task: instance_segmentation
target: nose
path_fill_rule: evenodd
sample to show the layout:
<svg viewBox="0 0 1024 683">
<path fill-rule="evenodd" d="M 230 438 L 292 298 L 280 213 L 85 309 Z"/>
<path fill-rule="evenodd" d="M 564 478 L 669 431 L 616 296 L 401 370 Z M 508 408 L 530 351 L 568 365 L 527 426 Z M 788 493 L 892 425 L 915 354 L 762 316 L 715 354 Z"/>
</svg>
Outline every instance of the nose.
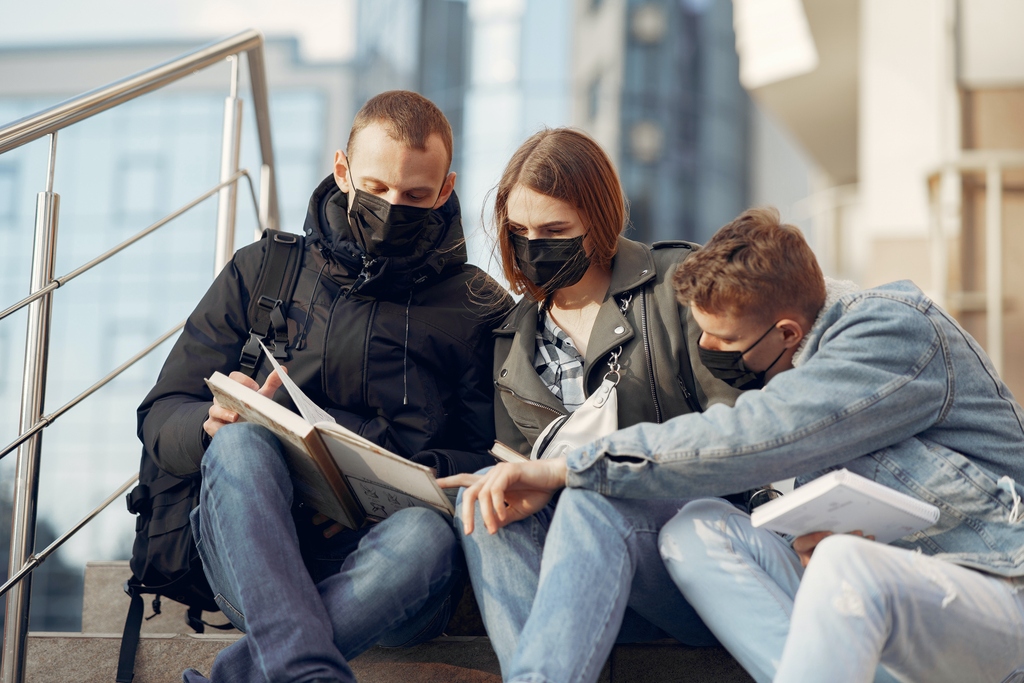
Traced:
<svg viewBox="0 0 1024 683">
<path fill-rule="evenodd" d="M 387 201 L 390 205 L 396 205 L 401 204 L 402 194 L 396 190 L 389 190 L 389 191 L 380 196 Z"/>
<path fill-rule="evenodd" d="M 712 340 L 708 338 L 706 332 L 702 331 L 698 339 L 698 346 L 707 350 L 719 350 L 719 345 Z"/>
</svg>

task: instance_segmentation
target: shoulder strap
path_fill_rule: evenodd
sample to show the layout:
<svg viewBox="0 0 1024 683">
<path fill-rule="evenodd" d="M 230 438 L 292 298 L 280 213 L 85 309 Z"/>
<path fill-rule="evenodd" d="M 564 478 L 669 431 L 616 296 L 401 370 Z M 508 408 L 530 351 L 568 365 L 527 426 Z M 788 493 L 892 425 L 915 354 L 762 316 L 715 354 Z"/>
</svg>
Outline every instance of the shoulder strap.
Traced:
<svg viewBox="0 0 1024 683">
<path fill-rule="evenodd" d="M 125 585 L 125 589 L 131 600 L 125 623 L 118 659 L 118 663 L 115 681 L 119 683 L 132 683 L 134 676 L 134 668 L 144 611 L 144 602 L 140 592 L 141 586 L 136 578 L 132 577 Z"/>
<path fill-rule="evenodd" d="M 250 325 L 249 337 L 240 355 L 239 364 L 252 375 L 256 373 L 260 356 L 259 340 L 263 340 L 279 361 L 287 360 L 288 329 L 285 313 L 291 301 L 301 268 L 302 257 L 304 250 L 304 236 L 273 230 L 266 230 L 262 238 L 268 240 L 260 272 L 251 295 L 247 315 Z"/>
</svg>

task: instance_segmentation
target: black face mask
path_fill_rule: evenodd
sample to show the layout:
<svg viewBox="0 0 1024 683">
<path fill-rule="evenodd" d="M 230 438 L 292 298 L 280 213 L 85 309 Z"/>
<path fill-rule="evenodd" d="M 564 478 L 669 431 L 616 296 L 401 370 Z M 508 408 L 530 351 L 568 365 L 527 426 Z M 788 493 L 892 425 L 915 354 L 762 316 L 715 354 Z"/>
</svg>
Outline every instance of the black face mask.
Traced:
<svg viewBox="0 0 1024 683">
<path fill-rule="evenodd" d="M 426 228 L 433 209 L 401 205 L 393 205 L 381 198 L 357 189 L 348 214 L 350 226 L 355 240 L 369 257 L 398 257 L 411 255 L 426 235 Z"/>
<path fill-rule="evenodd" d="M 740 390 L 761 389 L 765 384 L 765 375 L 785 353 L 785 348 L 764 371 L 751 371 L 745 364 L 743 356 L 755 347 L 775 328 L 776 322 L 750 346 L 745 351 L 721 351 L 706 349 L 698 345 L 698 351 L 701 362 L 715 377 Z"/>
<path fill-rule="evenodd" d="M 523 235 L 510 235 L 514 250 L 516 265 L 527 279 L 545 292 L 549 296 L 559 289 L 573 285 L 580 281 L 590 266 L 590 258 L 586 253 L 583 246 L 583 236 L 566 239 L 541 239 L 529 240 Z"/>
</svg>

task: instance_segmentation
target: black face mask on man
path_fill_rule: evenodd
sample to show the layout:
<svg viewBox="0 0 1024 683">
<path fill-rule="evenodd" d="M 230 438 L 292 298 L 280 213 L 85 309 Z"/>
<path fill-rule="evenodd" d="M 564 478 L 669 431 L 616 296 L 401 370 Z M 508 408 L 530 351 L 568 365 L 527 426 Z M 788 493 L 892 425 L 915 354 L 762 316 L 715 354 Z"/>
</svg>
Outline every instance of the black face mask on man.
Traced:
<svg viewBox="0 0 1024 683">
<path fill-rule="evenodd" d="M 590 266 L 590 258 L 586 253 L 583 246 L 583 236 L 564 239 L 539 239 L 529 240 L 525 236 L 513 234 L 510 236 L 514 250 L 516 265 L 526 278 L 549 296 L 559 289 L 573 285 L 580 281 Z"/>
<path fill-rule="evenodd" d="M 381 198 L 357 188 L 348 213 L 350 226 L 355 240 L 369 257 L 397 257 L 408 256 L 414 253 L 421 240 L 427 236 L 425 231 L 433 209 L 402 205 L 394 205 Z"/>
<path fill-rule="evenodd" d="M 770 365 L 762 371 L 752 371 L 746 365 L 743 356 L 758 345 L 777 325 L 777 321 L 744 351 L 722 351 L 706 349 L 698 345 L 698 351 L 701 362 L 715 377 L 740 390 L 760 389 L 764 387 L 766 374 L 784 354 L 786 349 L 782 351 Z"/>
</svg>

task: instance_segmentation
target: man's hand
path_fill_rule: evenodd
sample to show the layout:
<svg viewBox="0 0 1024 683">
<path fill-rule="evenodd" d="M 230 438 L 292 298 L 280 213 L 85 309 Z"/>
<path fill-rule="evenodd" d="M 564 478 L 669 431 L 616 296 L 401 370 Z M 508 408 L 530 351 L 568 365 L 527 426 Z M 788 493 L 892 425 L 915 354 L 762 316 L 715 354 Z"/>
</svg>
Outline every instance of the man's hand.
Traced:
<svg viewBox="0 0 1024 683">
<path fill-rule="evenodd" d="M 322 530 L 323 538 L 330 538 L 343 530 L 343 526 L 339 523 L 333 521 L 323 513 L 317 512 L 312 518 L 312 523 L 317 526 L 324 524 L 326 522 L 331 521 L 334 522 Z"/>
<path fill-rule="evenodd" d="M 488 532 L 494 534 L 500 528 L 536 513 L 549 502 L 555 491 L 565 486 L 566 474 L 566 464 L 563 458 L 558 459 L 510 463 L 500 463 L 484 475 L 458 475 L 439 480 L 439 485 L 447 488 L 469 484 L 463 494 L 461 516 L 466 535 L 473 532 L 475 503 L 479 502 L 481 514 Z"/>
<path fill-rule="evenodd" d="M 824 539 L 832 535 L 833 532 L 825 531 L 820 532 L 815 532 L 798 537 L 794 540 L 792 546 L 799 556 L 802 566 L 806 568 L 810 561 L 815 548 Z M 874 540 L 875 536 L 864 536 L 863 531 L 851 531 L 850 534 L 864 537 L 870 540 Z"/>
<path fill-rule="evenodd" d="M 204 431 L 212 438 L 220 428 L 227 424 L 234 423 L 240 419 L 238 414 L 220 405 L 215 398 L 213 403 L 208 412 L 208 418 L 203 425 Z M 253 379 L 241 372 L 235 371 L 230 374 L 229 378 L 269 398 L 282 386 L 282 380 L 276 371 L 271 373 L 261 388 Z"/>
</svg>

